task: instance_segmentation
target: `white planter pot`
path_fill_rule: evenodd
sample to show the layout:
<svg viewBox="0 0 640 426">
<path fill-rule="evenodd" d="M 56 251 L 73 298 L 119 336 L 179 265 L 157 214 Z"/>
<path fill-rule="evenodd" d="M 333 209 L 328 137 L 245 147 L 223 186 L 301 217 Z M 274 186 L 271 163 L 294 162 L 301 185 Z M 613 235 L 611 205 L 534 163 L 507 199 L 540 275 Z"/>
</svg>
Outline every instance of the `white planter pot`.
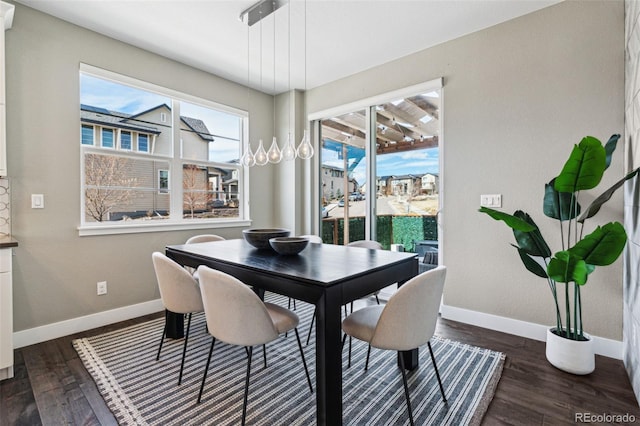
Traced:
<svg viewBox="0 0 640 426">
<path fill-rule="evenodd" d="M 595 357 L 593 347 L 593 340 L 588 334 L 584 333 L 584 337 L 589 340 L 583 341 L 577 341 L 564 338 L 552 333 L 555 328 L 547 329 L 546 356 L 549 362 L 554 366 L 559 369 L 572 374 L 581 375 L 589 374 L 595 370 Z"/>
</svg>

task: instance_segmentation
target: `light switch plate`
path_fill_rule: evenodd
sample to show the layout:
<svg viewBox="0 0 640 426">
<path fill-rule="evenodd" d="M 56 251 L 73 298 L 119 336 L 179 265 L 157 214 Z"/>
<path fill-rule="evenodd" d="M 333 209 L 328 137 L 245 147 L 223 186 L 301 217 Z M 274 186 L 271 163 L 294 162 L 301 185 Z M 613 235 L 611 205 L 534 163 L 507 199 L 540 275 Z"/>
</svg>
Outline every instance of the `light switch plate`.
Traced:
<svg viewBox="0 0 640 426">
<path fill-rule="evenodd" d="M 502 205 L 501 194 L 485 194 L 481 195 L 480 205 L 483 207 L 498 208 L 502 207 Z"/>
<path fill-rule="evenodd" d="M 32 194 L 31 197 L 31 207 L 34 209 L 40 209 L 44 208 L 44 195 L 42 194 Z"/>
</svg>

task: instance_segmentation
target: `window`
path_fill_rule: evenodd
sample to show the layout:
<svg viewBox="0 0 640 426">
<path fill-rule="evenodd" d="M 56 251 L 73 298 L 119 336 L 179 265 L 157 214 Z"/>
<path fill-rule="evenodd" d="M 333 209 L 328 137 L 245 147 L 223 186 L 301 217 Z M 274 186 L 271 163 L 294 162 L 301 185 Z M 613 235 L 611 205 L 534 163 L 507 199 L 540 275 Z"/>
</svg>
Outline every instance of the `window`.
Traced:
<svg viewBox="0 0 640 426">
<path fill-rule="evenodd" d="M 101 146 L 105 148 L 113 148 L 114 146 L 114 133 L 113 129 L 107 129 L 103 128 L 101 134 L 102 135 L 101 140 Z"/>
<path fill-rule="evenodd" d="M 247 221 L 248 207 L 245 183 L 247 170 L 239 163 L 245 130 L 248 126 L 245 112 L 82 64 L 80 71 L 80 99 L 82 172 L 81 193 L 82 198 L 80 235 L 87 235 L 149 231 L 161 229 L 198 228 L 216 226 L 238 226 L 238 221 Z M 95 132 L 100 135 L 99 144 L 93 142 Z"/>
<path fill-rule="evenodd" d="M 84 145 L 94 145 L 94 130 L 93 126 L 87 125 L 82 125 L 81 134 L 81 143 Z"/>
<path fill-rule="evenodd" d="M 168 193 L 169 191 L 169 171 L 167 170 L 158 170 L 158 185 L 159 193 Z"/>
<path fill-rule="evenodd" d="M 143 152 L 149 152 L 148 139 L 148 135 L 144 134 L 139 134 L 138 137 L 138 151 Z"/>
<path fill-rule="evenodd" d="M 121 134 L 121 144 L 120 146 L 122 150 L 131 150 L 131 132 L 126 131 L 122 131 Z"/>
</svg>

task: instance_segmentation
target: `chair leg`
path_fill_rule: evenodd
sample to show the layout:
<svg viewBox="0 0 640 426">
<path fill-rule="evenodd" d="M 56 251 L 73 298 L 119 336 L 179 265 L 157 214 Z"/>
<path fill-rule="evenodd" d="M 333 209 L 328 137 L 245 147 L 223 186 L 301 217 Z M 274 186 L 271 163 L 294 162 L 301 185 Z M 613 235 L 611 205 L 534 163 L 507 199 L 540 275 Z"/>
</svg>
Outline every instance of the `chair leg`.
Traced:
<svg viewBox="0 0 640 426">
<path fill-rule="evenodd" d="M 369 370 L 368 369 L 369 360 L 370 356 L 371 349 L 371 345 L 369 344 L 366 358 L 365 371 Z"/>
<path fill-rule="evenodd" d="M 349 369 L 351 365 L 351 361 L 352 343 L 352 338 L 353 337 L 349 336 L 349 343 L 348 360 L 348 367 Z"/>
<path fill-rule="evenodd" d="M 431 358 L 434 368 L 443 400 L 446 405 L 448 403 L 441 380 L 434 355 L 430 342 L 427 342 Z"/>
<path fill-rule="evenodd" d="M 201 399 L 205 382 L 206 380 L 207 374 L 209 367 L 211 358 L 215 343 L 216 340 L 215 337 L 212 337 L 212 341 L 209 352 L 206 364 L 200 389 L 197 401 L 199 404 L 201 401 Z"/>
<path fill-rule="evenodd" d="M 311 393 L 313 393 L 313 389 L 312 384 L 308 370 L 301 342 L 297 328 L 294 329 L 296 336 L 303 364 L 307 378 L 309 386 Z"/>
<path fill-rule="evenodd" d="M 165 324 L 163 330 L 162 336 L 160 342 L 156 359 L 157 362 L 159 360 L 161 351 L 166 334 L 167 329 L 167 325 L 166 314 L 165 315 Z"/>
<path fill-rule="evenodd" d="M 246 412 L 248 397 L 249 384 L 251 367 L 252 347 L 249 347 L 248 350 L 247 369 L 245 385 L 245 389 L 243 405 L 242 420 L 241 424 L 244 426 L 246 422 Z"/>
<path fill-rule="evenodd" d="M 179 376 L 178 384 L 180 386 L 183 373 L 184 364 L 185 360 L 187 345 L 189 334 L 191 321 L 192 317 L 192 313 L 188 313 L 188 320 L 187 327 L 185 335 L 183 349 L 182 358 Z"/>
<path fill-rule="evenodd" d="M 313 328 L 316 316 L 316 309 L 314 309 L 314 310 L 311 322 L 308 333 L 305 346 L 308 346 Z"/>
<path fill-rule="evenodd" d="M 347 333 L 343 334 L 342 342 L 341 346 L 341 350 L 343 350 L 347 335 L 345 334 Z"/>
<path fill-rule="evenodd" d="M 406 399 L 410 422 L 411 426 L 415 425 L 414 424 L 413 416 L 412 411 L 407 381 L 406 376 L 404 360 L 403 356 L 399 352 L 398 357 L 400 364 L 400 368 L 401 370 L 404 389 Z"/>
<path fill-rule="evenodd" d="M 263 353 L 264 367 L 266 370 L 267 366 L 267 358 L 266 349 L 266 345 L 263 345 Z"/>
<path fill-rule="evenodd" d="M 377 293 L 374 294 L 377 304 L 380 305 L 380 303 L 379 298 Z"/>
</svg>

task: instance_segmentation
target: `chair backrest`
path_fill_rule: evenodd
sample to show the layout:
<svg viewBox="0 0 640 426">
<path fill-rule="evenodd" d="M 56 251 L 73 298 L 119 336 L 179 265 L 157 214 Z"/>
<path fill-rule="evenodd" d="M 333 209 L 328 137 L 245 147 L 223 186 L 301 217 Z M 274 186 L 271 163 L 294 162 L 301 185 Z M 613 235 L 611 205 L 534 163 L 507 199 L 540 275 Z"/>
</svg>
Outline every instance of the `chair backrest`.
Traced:
<svg viewBox="0 0 640 426">
<path fill-rule="evenodd" d="M 203 234 L 199 235 L 196 235 L 191 237 L 187 240 L 185 244 L 201 243 L 206 242 L 225 240 L 225 238 L 214 234 Z"/>
<path fill-rule="evenodd" d="M 428 342 L 434 334 L 446 275 L 446 266 L 439 266 L 415 277 L 403 284 L 389 300 L 384 308 L 377 325 L 371 343 L 374 347 L 399 351 L 414 349 Z"/>
<path fill-rule="evenodd" d="M 244 283 L 232 276 L 220 271 L 201 265 L 198 269 L 200 280 L 200 285 L 208 331 L 215 338 L 230 344 L 245 346 L 261 345 L 277 338 L 278 333 L 272 320 L 264 304 L 256 294 Z"/>
<path fill-rule="evenodd" d="M 353 247 L 360 247 L 372 249 L 383 249 L 383 247 L 379 242 L 372 240 L 357 240 L 359 241 L 354 241 L 348 244 L 348 246 Z"/>
<path fill-rule="evenodd" d="M 317 243 L 322 244 L 323 242 L 322 238 L 319 236 L 311 234 L 305 234 L 307 235 L 302 235 L 299 237 L 303 237 L 308 239 L 310 243 Z"/>
<path fill-rule="evenodd" d="M 152 258 L 161 297 L 164 307 L 171 312 L 184 314 L 194 312 L 199 312 L 203 311 L 203 306 L 201 294 L 197 282 L 190 273 L 177 263 L 160 252 L 153 252 Z"/>
</svg>

